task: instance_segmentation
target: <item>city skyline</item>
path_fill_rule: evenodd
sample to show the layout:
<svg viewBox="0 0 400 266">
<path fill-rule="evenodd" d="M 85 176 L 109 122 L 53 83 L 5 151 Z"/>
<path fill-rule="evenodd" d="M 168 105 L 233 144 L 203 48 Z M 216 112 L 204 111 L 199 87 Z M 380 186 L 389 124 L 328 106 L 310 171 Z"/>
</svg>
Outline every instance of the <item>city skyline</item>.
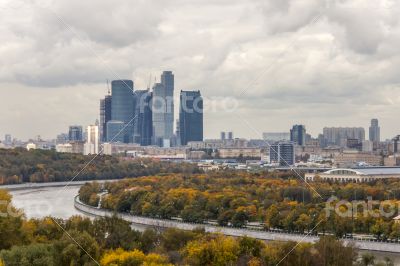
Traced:
<svg viewBox="0 0 400 266">
<path fill-rule="evenodd" d="M 173 1 L 168 4 L 155 2 L 137 4 L 133 9 L 132 4 L 121 1 L 112 4 L 87 1 L 84 7 L 77 1 L 58 1 L 50 5 L 48 1 L 22 1 L 0 3 L 5 26 L 1 27 L 4 68 L 0 73 L 1 97 L 0 136 L 9 133 L 24 140 L 40 134 L 44 138 L 53 138 L 71 124 L 90 125 L 98 115 L 98 101 L 107 91 L 106 80 L 132 79 L 137 89 L 146 89 L 155 76 L 159 77 L 163 69 L 170 69 L 176 74 L 175 99 L 179 98 L 179 90 L 200 89 L 204 98 L 233 97 L 239 102 L 235 112 L 258 131 L 285 131 L 295 124 L 306 124 L 308 132 L 315 136 L 326 126 L 344 127 L 361 126 L 367 129 L 371 118 L 376 117 L 380 120 L 381 139 L 391 138 L 399 133 L 395 114 L 400 113 L 400 92 L 398 88 L 398 61 L 397 48 L 400 23 L 396 23 L 399 3 L 391 3 L 389 8 L 382 1 L 362 4 L 353 9 L 350 1 L 335 1 L 328 6 L 325 1 L 285 1 L 278 3 L 263 1 L 218 1 L 199 4 Z M 254 138 L 260 136 L 240 118 L 219 110 L 219 112 L 205 112 L 205 138 L 216 138 L 221 130 L 230 130 L 240 137 Z M 113 13 L 106 28 L 98 27 L 98 17 L 87 17 L 94 7 L 104 18 Z M 50 10 L 35 8 L 32 3 L 50 8 Z"/>
</svg>

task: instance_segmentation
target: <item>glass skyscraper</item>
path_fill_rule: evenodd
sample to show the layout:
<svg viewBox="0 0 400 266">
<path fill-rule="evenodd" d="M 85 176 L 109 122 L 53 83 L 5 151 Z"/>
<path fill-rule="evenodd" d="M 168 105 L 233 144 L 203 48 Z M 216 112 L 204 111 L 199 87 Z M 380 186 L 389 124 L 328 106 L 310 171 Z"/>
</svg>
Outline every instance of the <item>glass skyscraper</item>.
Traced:
<svg viewBox="0 0 400 266">
<path fill-rule="evenodd" d="M 128 143 L 132 142 L 133 138 L 133 132 L 134 106 L 133 81 L 129 80 L 115 80 L 111 82 L 112 88 L 111 114 L 111 120 L 116 121 L 120 121 L 127 125 L 125 129 L 121 134 L 123 135 L 123 142 Z M 110 139 L 110 136 L 107 136 L 107 139 Z"/>
<path fill-rule="evenodd" d="M 179 122 L 180 142 L 181 145 L 186 145 L 190 141 L 203 141 L 203 100 L 201 96 L 200 91 L 181 91 L 180 96 Z"/>
<path fill-rule="evenodd" d="M 124 141 L 124 136 L 122 133 L 122 131 L 125 125 L 125 123 L 121 121 L 119 121 L 109 120 L 106 125 L 107 137 L 106 141 L 109 142 L 119 142 L 123 143 Z"/>
<path fill-rule="evenodd" d="M 153 130 L 153 144 L 161 146 L 170 146 L 170 141 L 173 136 L 174 114 L 174 104 L 173 100 L 174 90 L 174 76 L 171 71 L 164 71 L 161 77 L 161 83 L 156 83 L 153 88 L 152 110 Z"/>
<path fill-rule="evenodd" d="M 101 99 L 100 104 L 100 137 L 101 141 L 106 141 L 107 137 L 107 128 L 106 126 L 108 121 L 112 120 L 111 115 L 111 111 L 112 105 L 111 107 L 112 101 L 112 97 L 111 95 L 107 95 L 104 99 Z"/>
<path fill-rule="evenodd" d="M 296 144 L 301 146 L 305 146 L 306 140 L 306 130 L 304 125 L 294 125 L 290 131 L 290 141 L 294 142 Z"/>
<path fill-rule="evenodd" d="M 135 108 L 134 112 L 135 114 L 135 118 L 133 124 L 133 142 L 141 145 L 142 146 L 146 146 L 151 145 L 153 127 L 152 120 L 152 114 L 151 105 L 152 93 L 147 90 L 137 90 L 134 95 L 135 103 Z"/>
<path fill-rule="evenodd" d="M 83 131 L 82 126 L 73 125 L 75 126 L 69 126 L 69 133 L 68 135 L 69 141 L 82 141 L 83 139 Z"/>
</svg>

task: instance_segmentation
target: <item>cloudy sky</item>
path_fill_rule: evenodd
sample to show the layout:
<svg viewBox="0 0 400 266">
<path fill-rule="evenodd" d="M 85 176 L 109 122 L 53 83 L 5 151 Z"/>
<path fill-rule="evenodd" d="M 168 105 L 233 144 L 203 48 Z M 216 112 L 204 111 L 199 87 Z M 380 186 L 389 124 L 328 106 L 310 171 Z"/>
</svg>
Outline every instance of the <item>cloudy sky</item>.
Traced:
<svg viewBox="0 0 400 266">
<path fill-rule="evenodd" d="M 59 132 L 65 132 L 70 124 L 90 124 L 98 117 L 99 99 L 107 92 L 106 79 L 134 79 L 136 89 L 147 88 L 151 76 L 151 82 L 164 70 L 171 70 L 175 73 L 177 94 L 181 90 L 201 90 L 206 102 L 205 133 L 207 138 L 217 137 L 220 131 L 232 129 L 237 137 L 259 137 L 263 131 L 286 131 L 295 123 L 305 124 L 308 132 L 315 136 L 326 126 L 368 126 L 371 118 L 375 117 L 380 120 L 383 138 L 388 138 L 400 133 L 399 117 L 400 111 L 400 4 L 394 0 L 292 0 L 112 0 L 2 0 L 0 6 L 0 138 L 7 132 L 20 139 L 40 135 L 45 138 L 54 138 Z"/>
</svg>

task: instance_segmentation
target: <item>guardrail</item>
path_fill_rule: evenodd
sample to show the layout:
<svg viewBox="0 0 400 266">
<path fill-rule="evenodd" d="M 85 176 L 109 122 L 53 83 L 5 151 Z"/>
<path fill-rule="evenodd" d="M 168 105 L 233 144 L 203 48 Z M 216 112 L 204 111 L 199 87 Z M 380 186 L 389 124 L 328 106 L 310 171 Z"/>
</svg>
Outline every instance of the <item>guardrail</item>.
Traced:
<svg viewBox="0 0 400 266">
<path fill-rule="evenodd" d="M 74 205 L 76 209 L 86 214 L 97 217 L 111 217 L 115 215 L 124 220 L 139 225 L 151 227 L 174 228 L 185 230 L 193 230 L 199 228 L 204 228 L 205 231 L 211 233 L 220 233 L 228 236 L 241 237 L 246 236 L 262 240 L 273 241 L 289 241 L 309 243 L 315 243 L 320 237 L 313 235 L 301 234 L 265 231 L 266 230 L 247 229 L 243 229 L 228 227 L 217 226 L 206 224 L 199 224 L 163 219 L 159 219 L 137 216 L 121 213 L 117 213 L 107 210 L 93 207 L 80 202 L 77 195 L 74 200 Z M 358 240 L 345 238 L 341 240 L 346 244 L 354 244 L 356 248 L 363 250 L 374 251 L 397 253 L 400 253 L 400 243 L 381 242 L 377 240 Z"/>
</svg>

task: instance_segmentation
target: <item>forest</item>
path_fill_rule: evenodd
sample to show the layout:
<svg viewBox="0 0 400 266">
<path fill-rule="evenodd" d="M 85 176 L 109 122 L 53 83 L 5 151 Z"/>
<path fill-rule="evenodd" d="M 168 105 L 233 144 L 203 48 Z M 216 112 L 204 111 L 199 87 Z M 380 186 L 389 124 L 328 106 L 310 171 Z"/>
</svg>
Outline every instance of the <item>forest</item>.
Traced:
<svg viewBox="0 0 400 266">
<path fill-rule="evenodd" d="M 118 157 L 99 155 L 92 161 L 90 165 L 86 165 L 94 156 L 86 156 L 79 154 L 58 153 L 54 151 L 36 150 L 32 150 L 28 151 L 22 148 L 14 149 L 0 149 L 0 185 L 11 184 L 17 184 L 27 182 L 51 182 L 70 181 L 73 177 L 75 181 L 84 180 L 94 180 L 117 179 L 127 177 L 133 177 L 151 175 L 165 173 L 179 173 L 183 172 L 192 173 L 199 173 L 200 171 L 195 165 L 184 163 L 163 162 L 159 161 L 141 159 L 133 160 L 124 160 Z M 81 168 L 85 170 L 80 172 Z"/>
<path fill-rule="evenodd" d="M 272 265 L 297 266 L 311 266 L 389 265 L 394 265 L 389 259 L 379 261 L 369 254 L 358 256 L 354 247 L 345 245 L 331 236 L 322 237 L 316 244 L 271 242 L 267 243 L 246 237 L 238 238 L 228 237 L 217 234 L 207 234 L 202 228 L 192 231 L 184 231 L 173 229 L 162 230 L 148 229 L 143 232 L 132 230 L 130 224 L 115 217 L 111 218 L 92 219 L 75 216 L 67 220 L 54 219 L 49 217 L 41 219 L 27 219 L 23 216 L 0 216 L 0 266 L 92 266 L 96 265 L 107 266 L 168 266 L 172 265 L 215 266 L 233 265 L 244 266 L 268 266 Z M 12 202 L 11 196 L 5 191 L 0 190 L 0 200 Z M 7 206 L 0 205 L 0 213 L 6 213 Z M 10 207 L 15 212 L 16 208 Z"/>
<path fill-rule="evenodd" d="M 295 178 L 287 178 L 273 177 L 269 174 L 264 175 L 233 171 L 225 172 L 209 172 L 205 174 L 176 174 L 158 175 L 110 182 L 102 186 L 96 183 L 88 183 L 82 187 L 79 194 L 81 201 L 96 207 L 100 201 L 99 192 L 104 190 L 107 194 L 101 199 L 101 207 L 118 212 L 129 213 L 133 215 L 157 218 L 181 220 L 193 223 L 216 223 L 221 226 L 244 227 L 252 223 L 256 223 L 268 230 L 278 230 L 288 232 L 307 233 L 312 230 L 314 234 L 332 234 L 338 237 L 344 237 L 359 233 L 373 235 L 376 239 L 398 241 L 400 237 L 400 224 L 392 220 L 399 213 L 400 193 L 400 183 L 396 180 L 385 180 L 368 183 L 350 183 L 346 184 L 322 182 L 316 182 L 312 184 L 312 188 Z M 343 200 L 352 201 L 358 205 L 354 208 L 344 204 L 335 209 L 335 204 Z M 327 212 L 328 201 L 332 209 Z M 370 209 L 361 207 L 367 203 Z M 381 209 L 385 211 L 385 215 L 381 215 Z"/>
</svg>

